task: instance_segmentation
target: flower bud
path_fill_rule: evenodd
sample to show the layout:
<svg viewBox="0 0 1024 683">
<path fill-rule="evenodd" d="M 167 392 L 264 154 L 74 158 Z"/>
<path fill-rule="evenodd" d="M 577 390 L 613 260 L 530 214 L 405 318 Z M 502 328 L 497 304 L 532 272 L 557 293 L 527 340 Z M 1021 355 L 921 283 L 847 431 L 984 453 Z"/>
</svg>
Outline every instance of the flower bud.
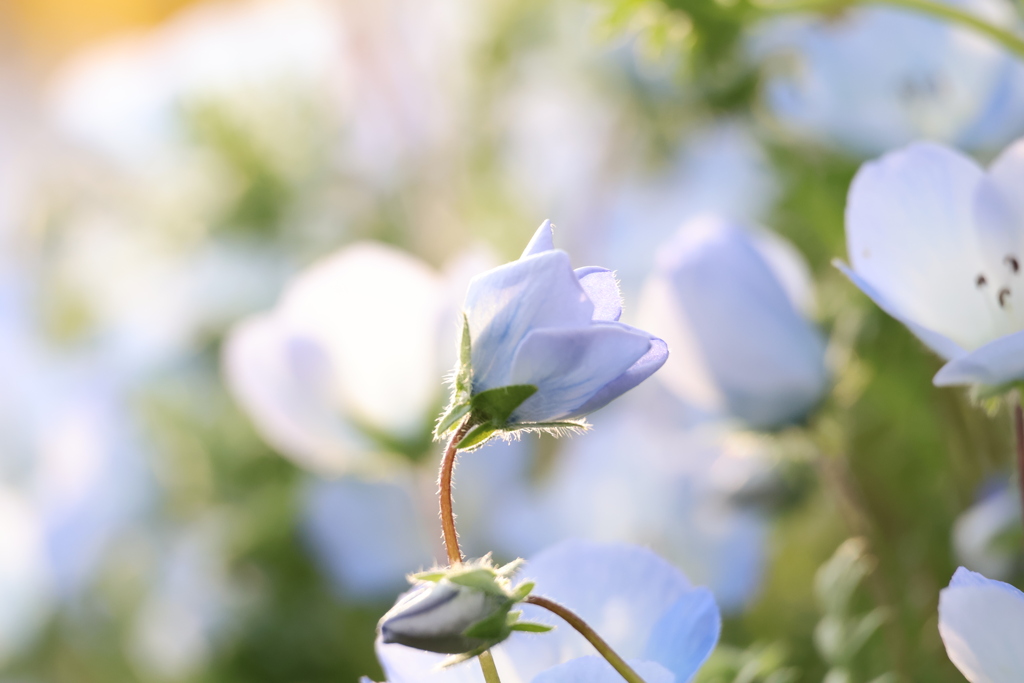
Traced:
<svg viewBox="0 0 1024 683">
<path fill-rule="evenodd" d="M 442 581 L 420 584 L 403 595 L 395 605 L 383 616 L 378 627 L 382 642 L 386 644 L 396 643 L 431 652 L 454 654 L 469 652 L 488 645 L 489 639 L 465 636 L 465 631 L 474 624 L 497 614 L 507 612 L 508 597 Z"/>
</svg>

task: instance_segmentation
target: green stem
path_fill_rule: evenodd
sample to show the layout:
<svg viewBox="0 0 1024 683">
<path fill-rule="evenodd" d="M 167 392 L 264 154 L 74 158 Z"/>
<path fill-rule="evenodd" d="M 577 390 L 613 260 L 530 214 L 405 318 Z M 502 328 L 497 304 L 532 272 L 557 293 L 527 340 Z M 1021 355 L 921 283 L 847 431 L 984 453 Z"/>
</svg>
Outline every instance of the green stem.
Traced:
<svg viewBox="0 0 1024 683">
<path fill-rule="evenodd" d="M 859 5 L 875 4 L 901 8 L 932 16 L 968 27 L 992 39 L 1020 58 L 1024 60 L 1024 38 L 990 23 L 971 13 L 943 3 L 930 0 L 783 0 L 776 2 L 769 0 L 753 0 L 753 4 L 756 9 L 770 15 L 803 12 L 833 12 Z"/>
<path fill-rule="evenodd" d="M 459 545 L 452 500 L 452 479 L 458 451 L 457 446 L 470 428 L 470 419 L 468 416 L 452 435 L 443 455 L 439 475 L 439 503 L 443 538 L 449 565 L 454 567 L 462 563 L 462 555 Z"/>
<path fill-rule="evenodd" d="M 1020 497 L 1022 515 L 1024 515 L 1024 410 L 1022 408 L 1020 395 L 1015 400 L 1014 410 L 1014 427 L 1016 451 L 1018 485 Z"/>
<path fill-rule="evenodd" d="M 501 683 L 493 658 L 489 650 L 480 654 L 478 657 L 483 674 L 486 683 Z"/>
<path fill-rule="evenodd" d="M 569 624 L 591 643 L 594 647 L 628 683 L 645 683 L 643 679 L 619 656 L 603 638 L 580 617 L 567 608 L 549 599 L 534 595 L 530 595 L 523 601 L 543 608 L 557 615 Z"/>
</svg>

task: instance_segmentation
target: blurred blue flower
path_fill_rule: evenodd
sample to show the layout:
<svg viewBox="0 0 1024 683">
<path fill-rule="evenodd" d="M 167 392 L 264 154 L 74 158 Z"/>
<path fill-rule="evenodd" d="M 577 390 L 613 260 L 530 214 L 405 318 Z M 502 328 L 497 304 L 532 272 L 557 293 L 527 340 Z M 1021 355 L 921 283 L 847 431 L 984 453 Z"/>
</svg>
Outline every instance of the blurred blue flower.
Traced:
<svg viewBox="0 0 1024 683">
<path fill-rule="evenodd" d="M 436 527 L 436 475 L 433 460 L 424 468 L 404 468 L 373 478 L 348 476 L 335 480 L 314 479 L 304 488 L 302 529 L 313 553 L 339 595 L 360 600 L 392 598 L 407 587 L 405 576 L 411 571 L 428 568 L 446 558 Z M 515 557 L 536 546 L 526 545 L 519 536 L 506 531 L 509 517 L 515 516 L 530 487 L 528 473 L 534 440 L 527 438 L 511 442 L 494 441 L 487 444 L 472 458 L 464 458 L 458 469 L 459 488 L 454 503 L 459 522 L 460 542 L 470 556 L 479 556 L 493 550 L 499 557 Z M 523 533 L 533 536 L 532 526 Z"/>
<path fill-rule="evenodd" d="M 509 425 L 526 425 L 579 418 L 601 408 L 648 377 L 664 364 L 669 352 L 664 342 L 648 333 L 618 322 L 622 309 L 622 300 L 613 272 L 595 266 L 573 270 L 567 253 L 554 249 L 551 224 L 546 221 L 537 231 L 518 260 L 474 277 L 466 294 L 465 309 L 472 346 L 472 390 L 474 394 L 506 386 L 531 385 L 538 389 L 512 412 Z"/>
<path fill-rule="evenodd" d="M 1021 559 L 1020 545 L 1009 540 L 1021 534 L 1021 504 L 1019 492 L 1003 478 L 983 493 L 981 499 L 956 518 L 952 533 L 953 546 L 958 560 L 969 569 L 996 579 L 1007 579 L 1013 574 Z"/>
<path fill-rule="evenodd" d="M 546 546 L 569 538 L 634 543 L 649 547 L 713 592 L 722 611 L 737 612 L 758 595 L 767 562 L 769 519 L 756 508 L 738 505 L 734 499 L 737 480 L 749 481 L 753 473 L 769 469 L 764 447 L 756 437 L 712 428 L 684 429 L 674 425 L 670 416 L 651 416 L 654 406 L 631 398 L 598 416 L 595 430 L 566 442 L 546 475 L 533 487 L 511 491 L 492 537 L 520 555 L 531 555 Z M 672 403 L 671 395 L 655 397 Z"/>
<path fill-rule="evenodd" d="M 800 421 L 818 404 L 829 386 L 830 376 L 825 363 L 825 340 L 806 316 L 812 302 L 809 271 L 798 252 L 784 240 L 766 232 L 756 233 L 711 214 L 692 219 L 658 253 L 656 270 L 647 283 L 641 301 L 640 324 L 659 325 L 674 353 L 658 378 L 678 396 L 713 415 L 732 416 L 755 428 L 773 428 Z"/>
<path fill-rule="evenodd" d="M 686 683 L 698 670 L 717 643 L 721 624 L 717 606 L 707 589 L 693 587 L 679 571 L 647 549 L 628 545 L 570 541 L 546 550 L 527 563 L 518 576 L 537 582 L 535 593 L 549 597 L 577 613 L 651 683 Z M 556 630 L 542 634 L 517 633 L 491 650 L 503 683 L 568 683 L 572 681 L 602 682 L 619 680 L 618 674 L 603 660 L 597 658 L 591 645 L 563 622 L 533 605 L 523 605 L 523 619 L 554 625 Z M 466 662 L 444 670 L 436 669 L 444 657 L 396 645 L 377 644 L 377 653 L 390 683 L 478 683 L 483 681 L 477 662 Z"/>
<path fill-rule="evenodd" d="M 885 311 L 904 324 L 928 346 L 949 362 L 933 378 L 936 386 L 976 384 L 998 386 L 1024 377 L 1024 293 L 1020 286 L 1024 236 L 1024 140 L 1009 147 L 986 172 L 972 160 L 951 149 L 932 143 L 916 143 L 863 165 L 850 188 L 846 213 L 847 252 L 852 267 L 837 263 L 844 273 Z"/>
<path fill-rule="evenodd" d="M 752 52 L 760 59 L 768 59 L 767 106 L 772 115 L 792 135 L 840 146 L 858 155 L 873 155 L 922 137 L 979 149 L 996 149 L 1024 131 L 1024 69 L 1016 58 L 988 39 L 949 22 L 898 9 L 861 7 L 844 11 L 841 16 L 790 17 L 765 24 L 752 41 Z M 947 0 L 949 4 L 1012 30 L 1016 13 L 1011 4 L 997 0 Z"/>
<path fill-rule="evenodd" d="M 1008 584 L 990 579 L 961 567 L 955 573 L 948 587 L 941 591 L 939 603 L 939 630 L 950 659 L 971 683 L 1013 683 L 1024 679 L 1024 651 L 1019 642 L 1024 629 L 1024 593 Z"/>
</svg>

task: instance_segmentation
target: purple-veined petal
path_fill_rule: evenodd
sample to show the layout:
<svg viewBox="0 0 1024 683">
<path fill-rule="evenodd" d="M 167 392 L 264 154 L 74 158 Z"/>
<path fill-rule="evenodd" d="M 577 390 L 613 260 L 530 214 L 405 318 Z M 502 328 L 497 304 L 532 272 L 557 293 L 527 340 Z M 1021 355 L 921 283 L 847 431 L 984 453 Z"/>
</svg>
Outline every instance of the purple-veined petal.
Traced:
<svg viewBox="0 0 1024 683">
<path fill-rule="evenodd" d="M 467 294 L 464 308 L 468 317 L 472 341 L 472 359 L 474 374 L 474 391 L 481 391 L 514 383 L 509 380 L 513 359 L 520 344 L 530 331 L 539 328 L 580 328 L 591 324 L 594 308 L 578 281 L 571 267 L 568 255 L 561 251 L 553 250 L 503 265 L 478 276 L 471 281 Z"/>
<path fill-rule="evenodd" d="M 599 391 L 622 375 L 650 350 L 651 342 L 647 335 L 616 323 L 600 323 L 573 329 L 537 329 L 529 333 L 521 343 L 512 362 L 509 384 L 530 384 L 538 387 L 538 391 L 515 410 L 512 417 L 514 422 L 541 422 L 557 420 L 573 414 Z"/>
<path fill-rule="evenodd" d="M 582 287 L 595 307 L 593 319 L 597 321 L 618 321 L 622 313 L 622 298 L 616 277 L 613 271 L 596 266 L 588 266 L 574 270 L 576 275 Z"/>
<path fill-rule="evenodd" d="M 666 342 L 652 336 L 649 350 L 621 375 L 607 384 L 571 414 L 569 418 L 581 417 L 596 411 L 644 381 L 662 367 L 668 358 L 669 352 Z"/>
</svg>

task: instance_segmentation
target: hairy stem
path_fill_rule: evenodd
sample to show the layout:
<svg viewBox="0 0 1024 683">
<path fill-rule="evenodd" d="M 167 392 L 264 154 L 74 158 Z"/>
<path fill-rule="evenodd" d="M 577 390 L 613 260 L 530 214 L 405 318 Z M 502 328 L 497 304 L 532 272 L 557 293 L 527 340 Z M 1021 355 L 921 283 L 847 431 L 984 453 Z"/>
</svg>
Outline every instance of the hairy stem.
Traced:
<svg viewBox="0 0 1024 683">
<path fill-rule="evenodd" d="M 523 601 L 544 608 L 560 617 L 587 639 L 595 648 L 628 683 L 645 683 L 641 677 L 619 656 L 603 638 L 580 617 L 567 608 L 551 600 L 540 596 L 530 595 Z"/>
<path fill-rule="evenodd" d="M 1018 483 L 1021 503 L 1022 521 L 1024 521 L 1024 413 L 1020 401 L 1019 396 L 1014 408 L 1014 417 L 1017 469 Z"/>
<path fill-rule="evenodd" d="M 930 0 L 753 0 L 756 9 L 769 14 L 781 14 L 801 12 L 833 12 L 859 5 L 875 4 L 901 8 L 928 15 L 967 27 L 990 38 L 1020 58 L 1024 60 L 1024 38 L 1012 32 L 992 24 L 974 14 L 943 3 Z"/>
<path fill-rule="evenodd" d="M 439 503 L 443 537 L 449 564 L 453 566 L 461 564 L 463 558 L 460 550 L 453 509 L 452 486 L 452 479 L 457 453 L 457 446 L 470 428 L 470 421 L 468 416 L 454 433 L 448 443 L 441 463 L 439 477 Z"/>
<path fill-rule="evenodd" d="M 483 674 L 486 683 L 501 683 L 493 658 L 489 650 L 480 654 L 478 657 Z"/>
</svg>

